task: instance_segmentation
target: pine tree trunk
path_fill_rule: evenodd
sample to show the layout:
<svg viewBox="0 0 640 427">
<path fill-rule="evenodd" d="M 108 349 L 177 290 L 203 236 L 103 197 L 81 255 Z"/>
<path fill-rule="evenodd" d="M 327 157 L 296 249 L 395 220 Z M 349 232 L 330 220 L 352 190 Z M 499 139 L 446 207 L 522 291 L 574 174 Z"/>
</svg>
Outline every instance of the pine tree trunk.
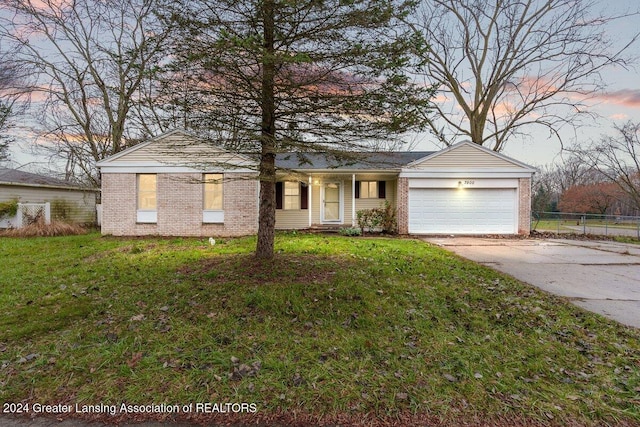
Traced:
<svg viewBox="0 0 640 427">
<path fill-rule="evenodd" d="M 262 69 L 262 92 L 261 149 L 261 158 L 259 170 L 260 188 L 259 224 L 255 257 L 259 259 L 269 259 L 273 257 L 274 253 L 275 227 L 275 181 L 276 177 L 275 164 L 275 111 L 274 88 L 275 73 L 274 56 L 274 22 L 275 6 L 273 0 L 265 0 L 263 7 L 264 31 L 264 45 Z"/>
</svg>

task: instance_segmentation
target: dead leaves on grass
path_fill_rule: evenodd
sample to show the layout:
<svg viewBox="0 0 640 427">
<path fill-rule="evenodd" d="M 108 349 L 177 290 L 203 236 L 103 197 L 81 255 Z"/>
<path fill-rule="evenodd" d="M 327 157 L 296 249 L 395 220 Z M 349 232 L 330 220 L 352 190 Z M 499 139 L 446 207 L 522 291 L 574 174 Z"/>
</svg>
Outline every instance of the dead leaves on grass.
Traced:
<svg viewBox="0 0 640 427">
<path fill-rule="evenodd" d="M 350 261 L 339 257 L 318 256 L 309 254 L 302 255 L 278 254 L 272 259 L 267 261 L 257 259 L 252 255 L 242 254 L 240 255 L 231 255 L 217 256 L 203 260 L 200 264 L 191 265 L 182 269 L 179 273 L 196 277 L 209 283 L 236 283 L 246 285 L 261 285 L 273 283 L 284 284 L 296 283 L 317 284 L 330 284 L 337 272 L 348 267 Z"/>
<path fill-rule="evenodd" d="M 143 357 L 143 353 L 141 352 L 135 352 L 127 361 L 127 366 L 132 369 L 136 367 Z"/>
</svg>

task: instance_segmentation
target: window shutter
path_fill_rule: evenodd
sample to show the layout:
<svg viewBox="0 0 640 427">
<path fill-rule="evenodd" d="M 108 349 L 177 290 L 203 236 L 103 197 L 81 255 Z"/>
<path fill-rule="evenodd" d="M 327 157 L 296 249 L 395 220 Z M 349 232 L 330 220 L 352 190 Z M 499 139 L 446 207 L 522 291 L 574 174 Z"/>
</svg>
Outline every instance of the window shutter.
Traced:
<svg viewBox="0 0 640 427">
<path fill-rule="evenodd" d="M 276 191 L 276 209 L 282 209 L 283 207 L 283 182 L 277 182 L 275 183 Z"/>
<path fill-rule="evenodd" d="M 300 208 L 304 210 L 308 209 L 308 192 L 309 186 L 305 183 L 300 183 L 300 204 L 301 204 Z"/>
<path fill-rule="evenodd" d="M 386 198 L 386 190 L 385 181 L 379 181 L 378 184 L 378 198 L 382 199 Z"/>
<path fill-rule="evenodd" d="M 355 181 L 355 193 L 354 197 L 357 199 L 361 198 L 360 197 L 360 185 L 361 185 L 360 181 Z"/>
</svg>

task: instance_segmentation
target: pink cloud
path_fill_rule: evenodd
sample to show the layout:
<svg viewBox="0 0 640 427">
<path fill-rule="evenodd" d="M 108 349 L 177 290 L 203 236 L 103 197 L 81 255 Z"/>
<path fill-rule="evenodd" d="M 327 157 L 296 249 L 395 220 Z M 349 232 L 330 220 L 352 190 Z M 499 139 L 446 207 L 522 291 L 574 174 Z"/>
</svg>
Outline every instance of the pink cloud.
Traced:
<svg viewBox="0 0 640 427">
<path fill-rule="evenodd" d="M 603 102 L 609 104 L 619 105 L 627 107 L 636 108 L 640 108 L 640 89 L 624 89 L 599 95 L 597 98 Z"/>
<path fill-rule="evenodd" d="M 628 114 L 620 113 L 618 114 L 614 114 L 609 116 L 610 119 L 613 120 L 619 121 L 628 120 L 629 118 Z"/>
</svg>

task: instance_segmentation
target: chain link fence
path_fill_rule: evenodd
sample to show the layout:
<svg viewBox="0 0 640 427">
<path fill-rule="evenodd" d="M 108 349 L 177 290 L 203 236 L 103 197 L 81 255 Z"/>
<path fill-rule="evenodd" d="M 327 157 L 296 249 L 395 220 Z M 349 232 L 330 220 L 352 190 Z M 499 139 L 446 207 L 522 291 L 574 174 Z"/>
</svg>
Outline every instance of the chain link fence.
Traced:
<svg viewBox="0 0 640 427">
<path fill-rule="evenodd" d="M 567 233 L 612 236 L 626 236 L 640 239 L 640 216 L 601 215 L 597 214 L 573 213 L 547 212 L 532 212 L 532 219 L 531 230 L 541 232 Z"/>
</svg>

